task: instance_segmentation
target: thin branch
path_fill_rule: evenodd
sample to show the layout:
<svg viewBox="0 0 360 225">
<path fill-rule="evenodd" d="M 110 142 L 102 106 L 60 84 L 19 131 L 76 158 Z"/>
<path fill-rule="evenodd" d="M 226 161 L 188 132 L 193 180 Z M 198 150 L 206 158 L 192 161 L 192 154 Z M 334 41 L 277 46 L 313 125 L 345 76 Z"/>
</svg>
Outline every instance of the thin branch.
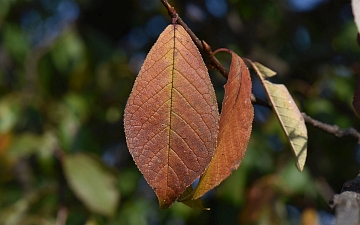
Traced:
<svg viewBox="0 0 360 225">
<path fill-rule="evenodd" d="M 352 137 L 358 140 L 359 145 L 360 143 L 360 133 L 356 130 L 354 128 L 342 129 L 340 128 L 336 125 L 330 125 L 319 121 L 312 118 L 305 113 L 303 111 L 302 115 L 306 122 L 311 125 L 320 129 L 321 129 L 326 132 L 332 134 L 337 137 L 341 138 L 342 137 Z"/>
<path fill-rule="evenodd" d="M 187 25 L 181 18 L 177 13 L 175 9 L 169 4 L 167 0 L 161 0 L 161 1 L 168 11 L 168 13 L 173 20 L 173 23 L 177 22 L 180 25 L 185 29 L 192 39 L 198 48 L 203 52 L 209 57 L 209 62 L 207 65 L 209 69 L 213 69 L 219 71 L 226 79 L 228 75 L 228 71 L 224 68 L 214 55 L 214 53 L 211 48 L 211 46 L 207 44 L 204 40 L 200 40 L 191 30 Z M 305 122 L 326 132 L 332 134 L 337 137 L 352 137 L 358 140 L 359 145 L 360 143 L 360 133 L 353 128 L 344 129 L 340 129 L 337 125 L 330 125 L 319 121 L 312 118 L 306 114 L 302 113 L 303 119 L 304 117 Z M 264 100 L 255 97 L 252 93 L 251 98 L 252 103 L 263 106 L 268 108 L 272 108 L 271 104 Z"/>
<path fill-rule="evenodd" d="M 272 107 L 270 103 L 269 102 L 262 99 L 258 98 L 252 94 L 251 95 L 251 102 L 254 104 L 260 105 L 266 107 L 270 109 L 272 109 Z"/>
<path fill-rule="evenodd" d="M 213 54 L 211 47 L 206 42 L 202 40 L 202 41 L 197 37 L 177 13 L 175 9 L 169 4 L 167 0 L 161 0 L 161 1 L 168 11 L 168 13 L 173 20 L 174 23 L 175 21 L 185 29 L 192 39 L 197 47 L 209 58 L 209 63 L 207 63 L 207 65 L 210 69 L 214 69 L 221 73 L 226 79 L 228 75 L 227 71 Z"/>
</svg>

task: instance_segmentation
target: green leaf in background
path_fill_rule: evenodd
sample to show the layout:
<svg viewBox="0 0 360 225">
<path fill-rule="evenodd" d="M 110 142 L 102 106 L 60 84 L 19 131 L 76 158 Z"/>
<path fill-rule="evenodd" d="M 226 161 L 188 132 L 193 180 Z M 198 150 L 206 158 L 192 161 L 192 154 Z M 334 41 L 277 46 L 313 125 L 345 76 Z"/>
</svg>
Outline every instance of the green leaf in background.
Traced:
<svg viewBox="0 0 360 225">
<path fill-rule="evenodd" d="M 77 154 L 65 156 L 63 162 L 64 173 L 70 187 L 75 194 L 86 206 L 92 212 L 107 216 L 111 216 L 115 213 L 119 200 L 119 192 L 116 186 L 116 179 L 110 171 L 106 170 L 104 166 L 99 162 L 86 154 L 79 153 Z"/>
<path fill-rule="evenodd" d="M 18 122 L 20 115 L 20 101 L 19 96 L 15 94 L 16 95 L 10 95 L 2 97 L 0 101 L 0 133 L 4 133 L 8 132 L 13 129 L 17 122 Z"/>
<path fill-rule="evenodd" d="M 306 159 L 307 151 L 307 143 L 308 141 L 306 125 L 301 113 L 292 97 L 285 86 L 278 84 L 274 84 L 264 79 L 273 76 L 274 74 L 267 71 L 263 69 L 264 66 L 259 67 L 260 64 L 256 63 L 252 63 L 253 66 L 258 75 L 270 101 L 280 123 L 289 141 L 297 160 L 296 164 L 299 171 L 303 170 Z"/>
<path fill-rule="evenodd" d="M 291 192 L 292 193 L 303 194 L 306 196 L 310 196 L 315 198 L 318 193 L 317 191 L 316 184 L 312 178 L 309 172 L 310 171 L 305 168 L 301 173 L 294 168 L 296 167 L 293 167 L 293 162 L 290 161 L 289 163 L 282 168 L 279 174 L 285 183 L 285 184 L 281 185 L 282 188 Z"/>
<path fill-rule="evenodd" d="M 27 132 L 26 132 L 16 136 L 9 149 L 8 153 L 8 157 L 12 159 L 16 160 L 34 153 L 38 150 L 39 145 L 43 145 L 40 139 L 40 136 L 33 133 Z"/>
</svg>

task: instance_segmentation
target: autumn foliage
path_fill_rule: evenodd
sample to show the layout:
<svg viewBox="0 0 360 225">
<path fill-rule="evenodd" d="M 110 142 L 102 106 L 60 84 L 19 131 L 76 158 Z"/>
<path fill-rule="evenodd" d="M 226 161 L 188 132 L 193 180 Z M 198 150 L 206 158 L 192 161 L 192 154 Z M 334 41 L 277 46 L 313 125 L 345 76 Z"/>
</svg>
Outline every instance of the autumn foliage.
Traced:
<svg viewBox="0 0 360 225">
<path fill-rule="evenodd" d="M 254 111 L 251 101 L 251 95 L 252 85 L 250 73 L 243 59 L 229 49 L 221 49 L 217 51 L 228 51 L 232 56 L 228 80 L 224 87 L 225 95 L 223 100 L 221 116 L 219 116 L 216 96 L 208 74 L 207 68 L 196 46 L 187 32 L 182 26 L 175 23 L 166 27 L 148 54 L 136 80 L 125 109 L 124 122 L 127 144 L 130 152 L 137 166 L 158 197 L 160 208 L 166 208 L 170 206 L 177 200 L 192 207 L 199 208 L 201 204 L 198 199 L 210 190 L 217 186 L 238 168 L 245 154 L 251 133 Z M 306 156 L 307 136 L 306 127 L 299 111 L 291 97 L 284 86 L 277 86 L 264 79 L 276 74 L 262 65 L 250 62 L 254 68 L 261 80 L 283 128 L 293 148 L 297 161 L 298 170 L 302 170 Z M 194 190 L 190 185 L 200 176 L 200 181 Z"/>
<path fill-rule="evenodd" d="M 160 207 L 168 207 L 203 173 L 213 156 L 215 150 L 218 131 L 218 108 L 214 91 L 205 65 L 198 50 L 185 30 L 180 25 L 169 25 L 162 33 L 148 55 L 137 78 L 127 104 L 124 117 L 125 130 L 127 135 L 127 141 L 129 149 L 138 167 L 150 185 L 158 196 Z"/>
</svg>

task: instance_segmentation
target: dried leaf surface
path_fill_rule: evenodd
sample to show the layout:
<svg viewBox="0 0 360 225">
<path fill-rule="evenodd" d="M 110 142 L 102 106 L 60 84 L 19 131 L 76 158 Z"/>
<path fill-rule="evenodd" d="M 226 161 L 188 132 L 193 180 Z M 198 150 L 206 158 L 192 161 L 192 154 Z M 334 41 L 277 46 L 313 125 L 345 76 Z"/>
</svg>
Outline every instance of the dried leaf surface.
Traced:
<svg viewBox="0 0 360 225">
<path fill-rule="evenodd" d="M 259 64 L 253 64 L 254 68 L 257 72 L 264 88 L 272 105 L 274 110 L 289 141 L 297 160 L 297 168 L 302 171 L 306 160 L 307 152 L 307 144 L 308 140 L 307 131 L 306 127 L 305 122 L 295 102 L 285 86 L 280 84 L 274 84 L 264 79 L 270 75 L 262 73 L 261 72 L 258 67 Z"/>
<path fill-rule="evenodd" d="M 179 197 L 192 182 L 202 174 L 210 162 L 215 151 L 218 128 L 218 109 L 214 90 L 209 77 L 206 67 L 198 50 L 185 30 L 179 25 L 174 24 L 168 26 L 161 34 L 147 56 L 136 80 L 125 109 L 124 120 L 125 131 L 129 150 L 135 162 L 149 184 L 154 190 L 159 200 L 160 208 L 167 208 Z"/>
<path fill-rule="evenodd" d="M 232 171 L 238 168 L 245 154 L 251 133 L 254 114 L 254 110 L 251 101 L 251 95 L 252 85 L 249 70 L 241 58 L 231 51 L 232 59 L 228 80 L 224 87 L 225 91 L 224 99 L 222 105 L 222 111 L 219 126 L 219 135 L 217 139 L 218 143 L 214 157 L 209 166 L 200 180 L 194 194 L 193 198 L 196 199 L 202 196 L 208 191 L 212 189 L 218 185 L 232 173 Z"/>
</svg>

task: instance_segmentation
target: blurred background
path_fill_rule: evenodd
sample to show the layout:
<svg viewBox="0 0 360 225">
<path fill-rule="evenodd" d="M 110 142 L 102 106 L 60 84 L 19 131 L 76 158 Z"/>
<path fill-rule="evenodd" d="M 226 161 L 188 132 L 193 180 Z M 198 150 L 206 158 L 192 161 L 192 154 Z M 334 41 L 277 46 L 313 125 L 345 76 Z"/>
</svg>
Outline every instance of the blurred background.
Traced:
<svg viewBox="0 0 360 225">
<path fill-rule="evenodd" d="M 360 149 L 356 140 L 349 138 L 340 139 L 308 125 L 309 142 L 307 163 L 302 173 L 297 171 L 291 150 L 274 114 L 263 106 L 255 106 L 255 119 L 251 138 L 246 155 L 240 167 L 222 184 L 203 198 L 204 205 L 212 211 L 195 210 L 177 202 L 168 210 L 158 210 L 157 198 L 136 167 L 127 149 L 123 129 L 123 111 L 134 81 L 147 53 L 161 32 L 171 21 L 160 0 L 103 1 L 99 0 L 0 0 L 0 224 L 11 225 L 84 224 L 88 225 L 197 224 L 333 224 L 334 217 L 328 203 L 341 189 L 343 183 L 357 176 L 360 163 Z M 360 71 L 359 48 L 356 41 L 357 31 L 353 19 L 350 1 L 335 0 L 170 0 L 178 13 L 199 38 L 204 40 L 214 49 L 222 47 L 231 48 L 241 56 L 257 61 L 279 73 L 272 82 L 285 84 L 301 110 L 318 120 L 344 128 L 353 127 L 360 130 L 360 123 L 351 105 L 355 82 Z M 226 81 L 218 72 L 209 71 L 221 106 L 223 91 L 222 87 Z M 258 98 L 267 99 L 258 80 L 253 75 L 253 92 Z M 218 57 L 227 67 L 231 57 L 225 53 L 219 53 Z"/>
</svg>

